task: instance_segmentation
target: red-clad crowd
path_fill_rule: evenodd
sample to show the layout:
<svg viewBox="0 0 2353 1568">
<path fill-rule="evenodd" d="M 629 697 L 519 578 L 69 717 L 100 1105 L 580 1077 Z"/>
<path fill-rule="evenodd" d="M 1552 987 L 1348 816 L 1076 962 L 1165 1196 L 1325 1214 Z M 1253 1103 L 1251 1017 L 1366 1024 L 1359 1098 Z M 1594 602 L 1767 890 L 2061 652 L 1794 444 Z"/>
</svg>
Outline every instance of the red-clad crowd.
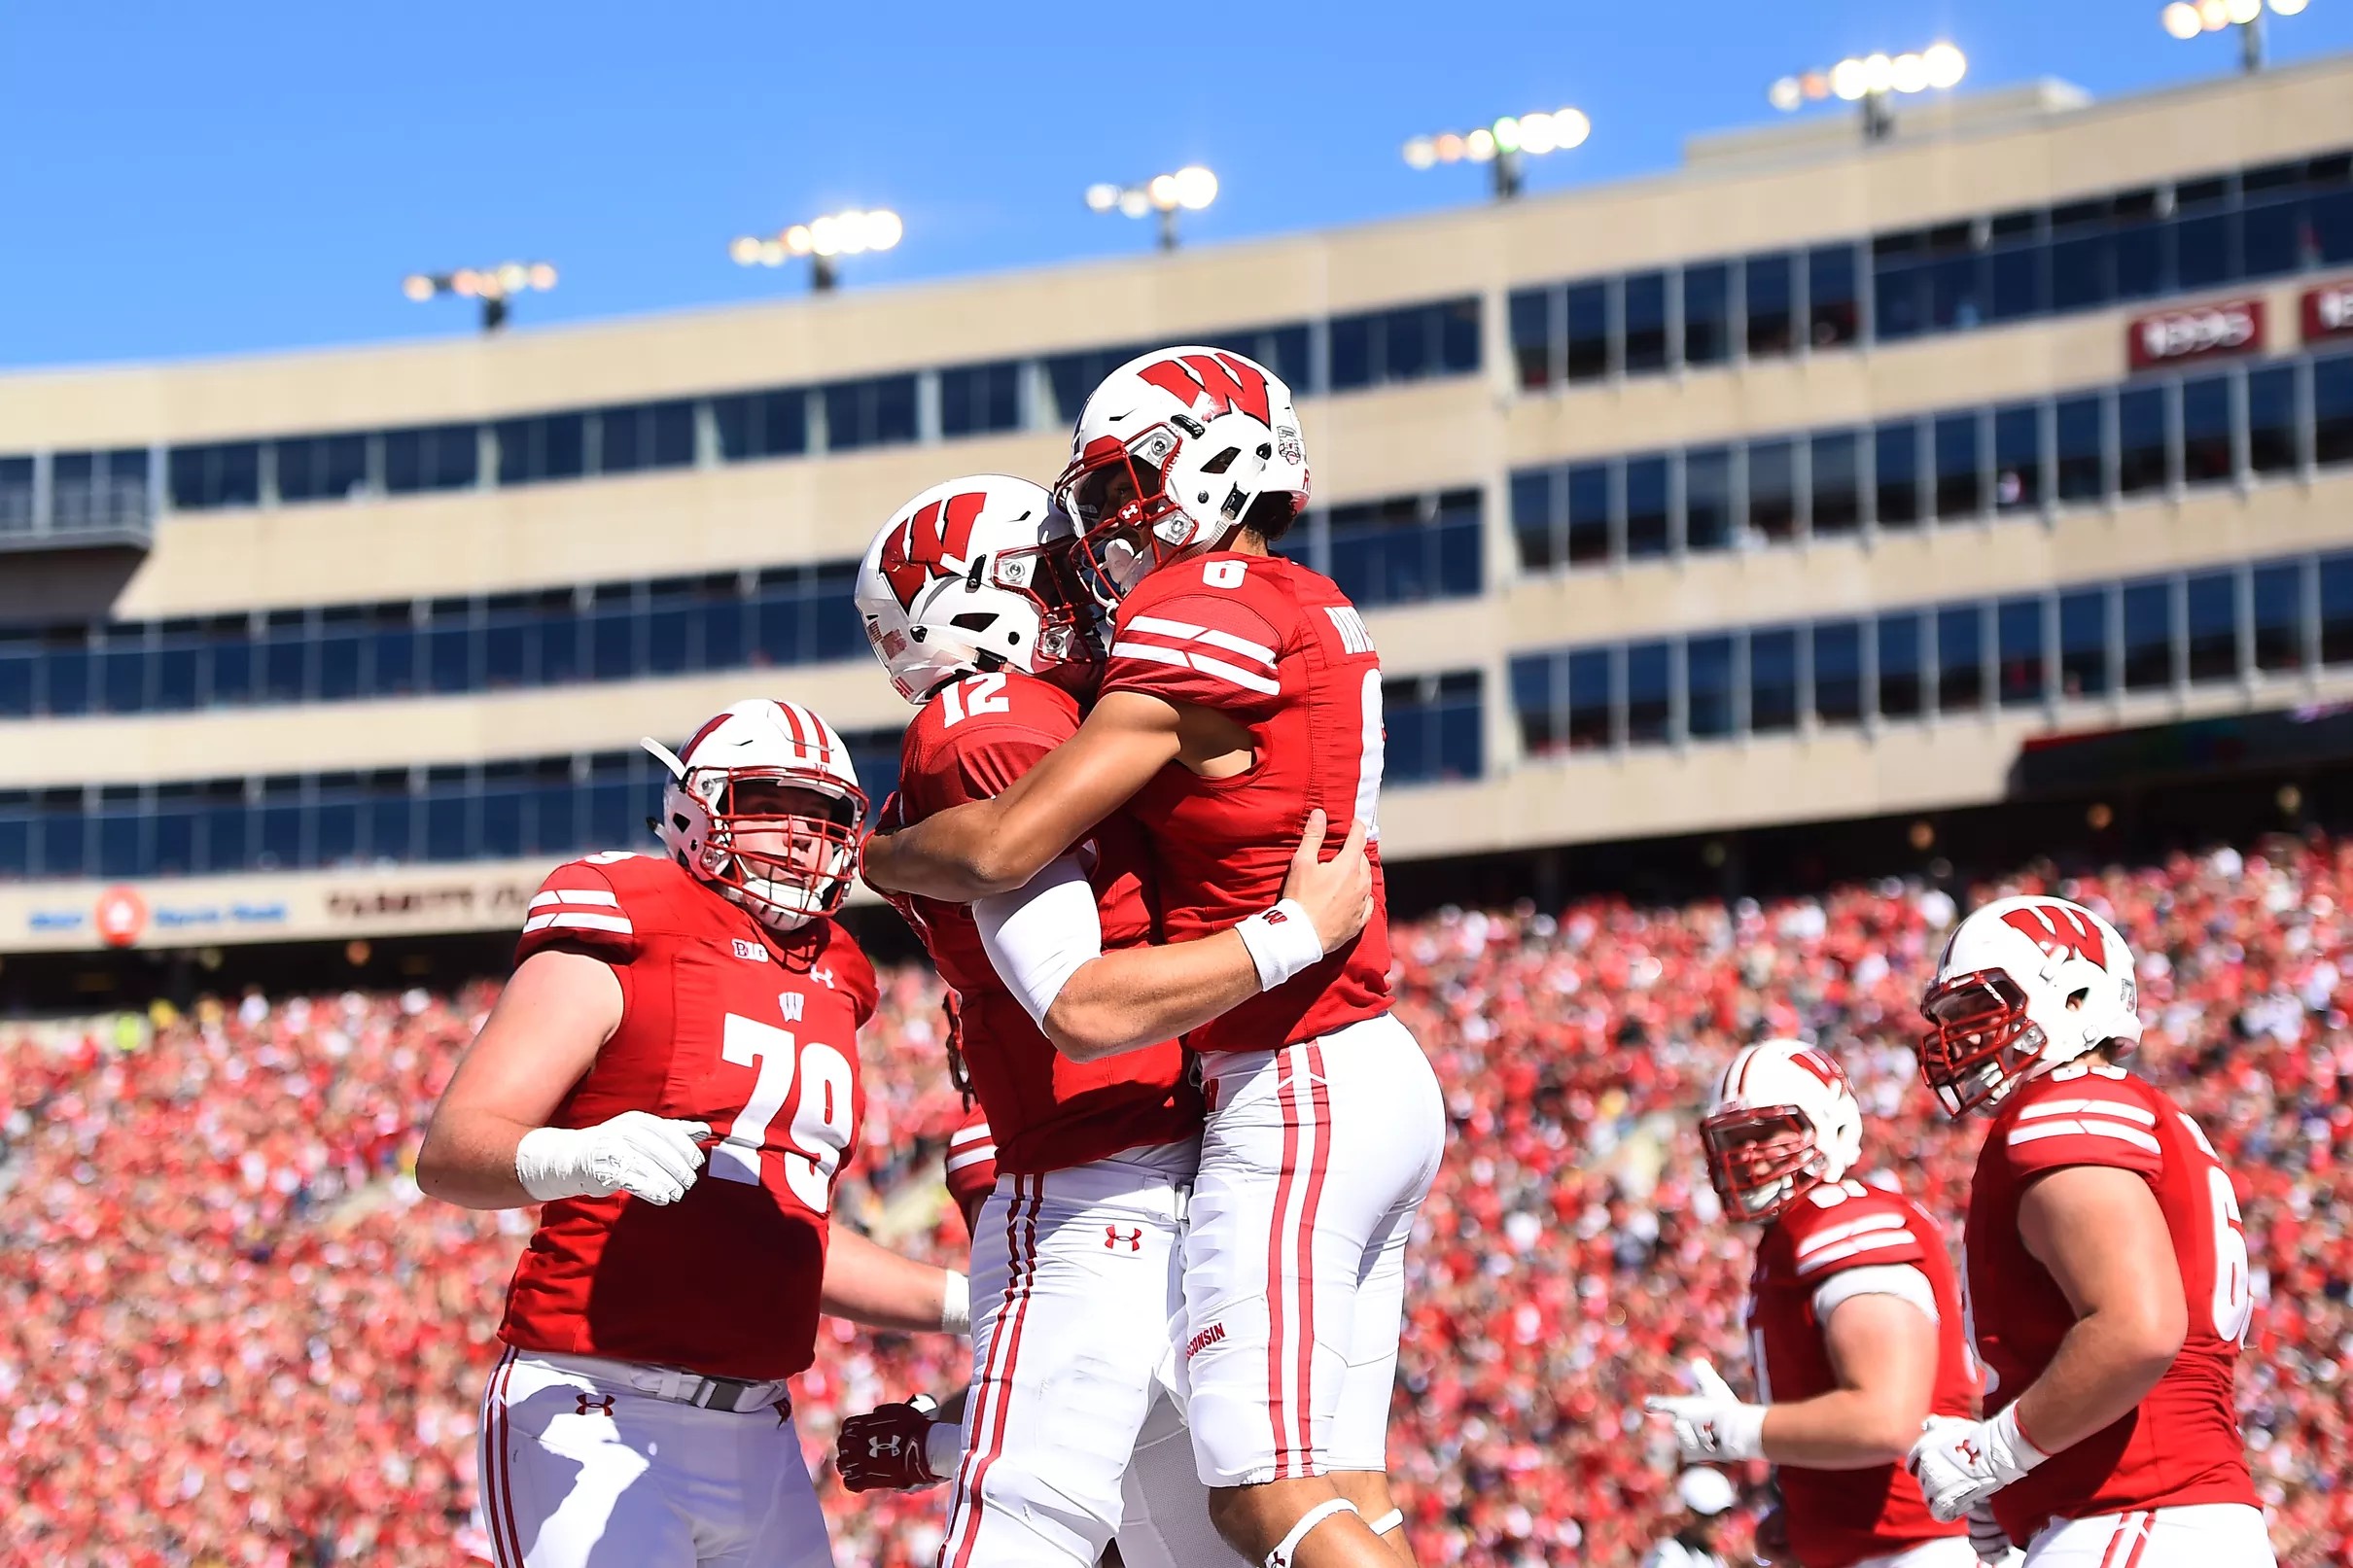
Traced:
<svg viewBox="0 0 2353 1568">
<path fill-rule="evenodd" d="M 422 1198 L 404 1172 L 436 1096 L 493 991 L 234 999 L 74 1028 L 0 1027 L 0 1494 L 10 1500 L 0 1565 L 451 1565 L 470 1548 L 478 1387 L 525 1216 L 471 1214 Z M 1556 911 L 1450 912 L 1397 928 L 1400 1009 L 1432 1053 L 1451 1099 L 1455 1139 L 1419 1234 L 1390 1453 L 1424 1563 L 1628 1564 L 1676 1522 L 1670 1437 L 1640 1411 L 1698 1353 L 1739 1368 L 1748 1238 L 1724 1223 L 1703 1174 L 1690 1112 L 1736 1043 L 1769 1034 L 1808 1035 L 1841 1055 L 1869 1114 L 1868 1146 L 1894 1179 L 1956 1222 L 1978 1129 L 1945 1125 L 1913 1073 L 1914 1004 L 1958 908 L 1945 890 L 1893 881 L 1800 899 L 1646 909 L 1599 898 Z M 2195 1111 L 2237 1175 L 2261 1301 L 2240 1384 L 2248 1436 L 2283 1563 L 2353 1559 L 2353 847 L 2314 837 L 2070 877 L 2046 866 L 1966 890 L 1967 899 L 2051 889 L 2101 908 L 2138 948 L 2147 1036 L 2136 1063 Z M 962 1255 L 962 1228 L 937 1194 L 936 1154 L 961 1108 L 941 1070 L 937 982 L 915 967 L 886 973 L 883 1009 L 863 1041 L 871 1098 L 860 1158 L 840 1211 L 944 1260 Z M 939 1339 L 866 1338 L 828 1321 L 817 1365 L 795 1391 L 802 1434 L 821 1463 L 841 1412 L 961 1380 L 959 1347 Z M 937 1547 L 941 1494 L 854 1498 L 823 1481 L 841 1561 L 914 1568 Z M 1722 1545 L 1738 1561 L 1762 1490 L 1754 1483 Z"/>
</svg>

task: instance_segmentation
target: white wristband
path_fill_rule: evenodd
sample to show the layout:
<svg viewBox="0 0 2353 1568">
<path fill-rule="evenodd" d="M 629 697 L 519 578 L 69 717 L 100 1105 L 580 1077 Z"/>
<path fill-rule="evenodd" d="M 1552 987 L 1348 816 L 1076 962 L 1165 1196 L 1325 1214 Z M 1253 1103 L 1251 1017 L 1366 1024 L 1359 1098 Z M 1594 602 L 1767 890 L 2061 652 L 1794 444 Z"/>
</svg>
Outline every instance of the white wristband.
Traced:
<svg viewBox="0 0 2353 1568">
<path fill-rule="evenodd" d="M 587 1194 L 593 1189 L 580 1167 L 581 1131 L 543 1126 L 526 1132 L 518 1142 L 515 1155 L 515 1173 L 519 1183 L 535 1202 L 544 1202 Z"/>
<path fill-rule="evenodd" d="M 961 1463 L 965 1452 L 962 1422 L 934 1421 L 928 1430 L 925 1441 L 925 1464 L 932 1475 L 944 1480 L 953 1476 Z"/>
<path fill-rule="evenodd" d="M 961 1272 L 947 1271 L 944 1286 L 940 1332 L 966 1336 L 970 1330 L 970 1301 L 968 1276 Z"/>
<path fill-rule="evenodd" d="M 1249 953 L 1259 976 L 1261 992 L 1270 991 L 1321 960 L 1324 954 L 1320 938 L 1303 907 L 1296 900 L 1285 898 L 1271 908 L 1241 922 L 1235 928 Z"/>
</svg>

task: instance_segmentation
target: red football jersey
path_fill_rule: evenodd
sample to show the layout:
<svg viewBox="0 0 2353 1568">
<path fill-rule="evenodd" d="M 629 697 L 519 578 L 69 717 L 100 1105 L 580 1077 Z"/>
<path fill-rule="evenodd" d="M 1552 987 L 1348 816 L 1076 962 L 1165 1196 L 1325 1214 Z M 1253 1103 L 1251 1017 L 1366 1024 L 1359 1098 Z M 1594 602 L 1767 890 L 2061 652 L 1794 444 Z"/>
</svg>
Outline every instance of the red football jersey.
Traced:
<svg viewBox="0 0 2353 1568">
<path fill-rule="evenodd" d="M 1178 1043 L 1173 1041 L 1090 1063 L 1073 1063 L 1056 1050 L 995 972 L 966 907 L 894 893 L 889 899 L 915 929 L 957 999 L 957 1032 L 967 1077 L 995 1134 L 999 1170 L 1025 1175 L 1085 1164 L 1135 1147 L 1188 1138 L 1200 1126 L 1201 1106 Z M 1077 700 L 1047 680 L 1009 671 L 966 677 L 935 691 L 904 733 L 896 806 L 884 830 L 898 829 L 957 805 L 996 796 L 1079 728 Z M 1105 951 L 1146 945 L 1157 934 L 1142 887 L 1143 834 L 1127 813 L 1097 824 L 1092 873 Z"/>
<path fill-rule="evenodd" d="M 1833 1392 L 1839 1385 L 1813 1301 L 1821 1286 L 1852 1269 L 1890 1265 L 1909 1265 L 1926 1276 L 1937 1310 L 1938 1361 L 1931 1401 L 1932 1413 L 1966 1417 L 1976 1413 L 1978 1391 L 1967 1344 L 1956 1275 L 1937 1222 L 1911 1199 L 1852 1179 L 1819 1186 L 1768 1227 L 1759 1246 L 1751 1280 L 1747 1321 L 1759 1398 L 1790 1404 Z M 1794 1555 L 1809 1568 L 1839 1568 L 1868 1557 L 1894 1553 L 1930 1539 L 1966 1534 L 1965 1523 L 1935 1521 L 1915 1481 L 1900 1461 L 1861 1470 L 1825 1471 L 1785 1464 L 1776 1467 Z"/>
<path fill-rule="evenodd" d="M 1189 940 L 1229 927 L 1278 901 L 1309 810 L 1320 808 L 1330 823 L 1327 853 L 1359 818 L 1375 828 L 1384 742 L 1380 661 L 1358 612 L 1329 579 L 1281 557 L 1217 552 L 1175 563 L 1148 575 L 1119 607 L 1103 691 L 1139 691 L 1220 712 L 1249 730 L 1255 755 L 1251 768 L 1235 777 L 1211 781 L 1173 761 L 1139 791 L 1129 810 L 1155 826 L 1149 841 L 1167 940 Z M 1268 1049 L 1309 1039 L 1387 1011 L 1389 955 L 1384 884 L 1377 847 L 1373 847 L 1373 917 L 1358 937 L 1316 965 L 1196 1030 L 1186 1042 L 1198 1051 Z"/>
<path fill-rule="evenodd" d="M 502 1338 L 516 1348 L 608 1357 L 755 1380 L 790 1376 L 812 1362 L 833 1186 L 863 1111 L 856 1033 L 876 1009 L 877 986 L 870 962 L 842 927 L 821 919 L 785 940 L 666 858 L 616 854 L 570 863 L 551 873 L 531 904 L 517 958 L 553 948 L 607 961 L 623 986 L 624 1019 L 549 1119 L 554 1127 L 588 1128 L 628 1110 L 707 1122 L 718 1136 L 700 1177 L 680 1202 L 659 1206 L 623 1194 L 548 1202 L 511 1281 Z"/>
<path fill-rule="evenodd" d="M 2248 1249 L 2231 1182 L 2202 1132 L 2158 1089 L 2115 1066 L 2083 1063 L 2058 1069 L 2017 1089 L 1990 1124 L 1976 1168 L 1964 1237 L 1967 1299 L 1991 1412 L 2014 1401 L 2045 1370 L 2076 1316 L 2058 1286 L 2027 1250 L 2019 1232 L 2019 1200 L 2035 1178 L 2061 1167 L 2097 1165 L 2130 1169 L 2148 1181 L 2160 1203 L 2178 1262 L 2189 1313 L 2185 1341 L 2173 1363 L 2133 1412 L 2040 1465 L 1993 1497 L 1994 1510 L 2012 1539 L 2024 1542 L 2049 1519 L 2208 1503 L 2258 1504 L 2236 1417 L 2233 1368 L 2252 1314 Z"/>
</svg>

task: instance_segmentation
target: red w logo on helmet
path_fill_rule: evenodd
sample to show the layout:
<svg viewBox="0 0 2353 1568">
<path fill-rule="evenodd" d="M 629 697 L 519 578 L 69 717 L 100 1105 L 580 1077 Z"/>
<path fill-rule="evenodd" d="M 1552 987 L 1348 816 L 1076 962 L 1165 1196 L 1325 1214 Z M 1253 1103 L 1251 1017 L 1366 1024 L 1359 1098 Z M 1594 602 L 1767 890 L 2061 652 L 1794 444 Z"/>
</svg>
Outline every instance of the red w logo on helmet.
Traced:
<svg viewBox="0 0 2353 1568">
<path fill-rule="evenodd" d="M 1267 378 L 1254 365 L 1226 353 L 1200 353 L 1179 356 L 1145 366 L 1137 372 L 1141 379 L 1185 402 L 1189 408 L 1201 409 L 1206 401 L 1206 416 L 1215 417 L 1237 407 L 1265 423 L 1272 424 Z"/>
<path fill-rule="evenodd" d="M 2035 942 L 2050 958 L 2056 958 L 2068 953 L 2105 968 L 2108 964 L 2104 937 L 2087 914 L 2056 904 L 2049 904 L 2012 910 L 2003 916 L 2004 923 Z"/>
<path fill-rule="evenodd" d="M 982 492 L 967 492 L 926 505 L 885 541 L 878 565 L 902 608 L 911 610 L 914 598 L 931 578 L 955 575 L 965 570 L 971 530 L 987 500 Z"/>
</svg>

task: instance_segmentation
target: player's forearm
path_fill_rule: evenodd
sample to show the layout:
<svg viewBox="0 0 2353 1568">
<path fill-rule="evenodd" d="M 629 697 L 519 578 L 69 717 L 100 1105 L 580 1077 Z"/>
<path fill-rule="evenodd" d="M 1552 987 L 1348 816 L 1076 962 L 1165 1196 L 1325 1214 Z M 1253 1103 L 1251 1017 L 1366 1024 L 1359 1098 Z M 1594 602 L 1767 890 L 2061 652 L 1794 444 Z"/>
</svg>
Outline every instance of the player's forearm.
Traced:
<svg viewBox="0 0 2353 1568">
<path fill-rule="evenodd" d="M 961 1301 L 963 1275 L 894 1253 L 843 1225 L 831 1228 L 821 1296 L 821 1309 L 867 1328 L 899 1332 L 959 1332 L 962 1326 L 953 1319 L 968 1319 L 968 1306 Z"/>
<path fill-rule="evenodd" d="M 1076 1062 L 1090 1062 L 1172 1040 L 1212 1020 L 1259 993 L 1260 977 L 1242 937 L 1229 930 L 1184 943 L 1106 952 L 1081 965 L 1057 993 L 1042 1022 L 1046 1032 L 1060 1053 Z"/>
<path fill-rule="evenodd" d="M 1919 1432 L 1928 1410 L 1863 1389 L 1845 1388 L 1804 1401 L 1769 1406 L 1762 1430 L 1764 1456 L 1771 1461 L 1820 1470 L 1861 1469 L 1903 1460 Z"/>
<path fill-rule="evenodd" d="M 480 1111 L 455 1110 L 445 1103 L 437 1112 L 416 1159 L 415 1179 L 424 1194 L 461 1206 L 477 1209 L 503 1209 L 536 1203 L 517 1174 L 516 1147 L 531 1128 L 503 1117 Z"/>
<path fill-rule="evenodd" d="M 2182 1343 L 2178 1328 L 2156 1313 L 2097 1310 L 2079 1318 L 2063 1338 L 2050 1364 L 2017 1401 L 2016 1418 L 2026 1441 L 2045 1454 L 2056 1453 L 2108 1427 L 2131 1411 L 2170 1367 Z"/>
<path fill-rule="evenodd" d="M 961 903 L 1018 889 L 1063 848 L 1055 845 L 1027 865 L 1011 852 L 1018 848 L 1002 830 L 1002 796 L 993 800 L 970 802 L 936 814 L 898 833 L 875 835 L 866 842 L 863 860 L 864 878 L 877 889 Z"/>
</svg>

